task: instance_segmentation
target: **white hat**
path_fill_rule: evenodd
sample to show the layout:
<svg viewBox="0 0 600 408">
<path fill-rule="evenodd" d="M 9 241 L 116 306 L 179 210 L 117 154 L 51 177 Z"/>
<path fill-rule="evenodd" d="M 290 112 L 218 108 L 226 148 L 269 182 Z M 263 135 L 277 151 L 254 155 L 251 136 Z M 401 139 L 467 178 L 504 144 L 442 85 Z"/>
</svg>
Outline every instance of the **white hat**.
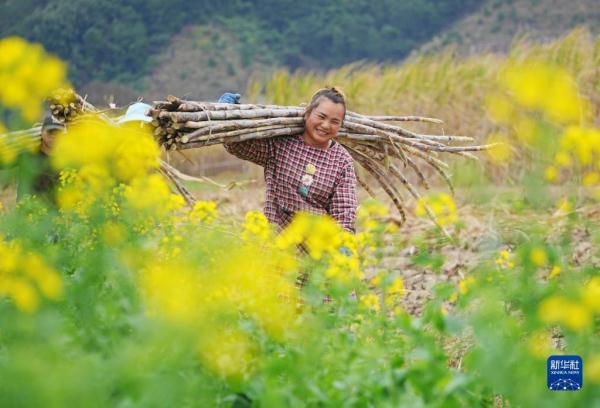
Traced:
<svg viewBox="0 0 600 408">
<path fill-rule="evenodd" d="M 151 122 L 152 118 L 146 115 L 146 112 L 151 109 L 151 106 L 144 103 L 138 102 L 129 106 L 126 112 L 118 121 L 119 124 L 127 122 L 134 121 Z"/>
</svg>

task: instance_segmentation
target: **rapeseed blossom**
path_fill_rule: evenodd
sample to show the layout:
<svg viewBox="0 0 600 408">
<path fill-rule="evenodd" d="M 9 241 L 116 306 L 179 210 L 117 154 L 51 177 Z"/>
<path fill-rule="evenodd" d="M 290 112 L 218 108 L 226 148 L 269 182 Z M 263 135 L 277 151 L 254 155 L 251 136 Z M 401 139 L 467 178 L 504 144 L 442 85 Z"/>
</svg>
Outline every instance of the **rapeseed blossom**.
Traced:
<svg viewBox="0 0 600 408">
<path fill-rule="evenodd" d="M 575 83 L 568 73 L 562 68 L 556 67 L 537 61 L 530 61 L 522 63 L 509 63 L 501 72 L 500 81 L 517 103 L 528 109 L 542 111 L 552 119 L 561 123 L 571 123 L 578 122 L 587 112 L 587 105 L 580 97 Z"/>
<path fill-rule="evenodd" d="M 584 187 L 594 187 L 600 185 L 600 130 L 595 128 L 580 126 L 569 126 L 564 130 L 559 143 L 559 149 L 554 158 L 554 163 L 546 169 L 546 179 L 552 182 L 559 181 L 559 174 L 571 174 L 576 170 L 580 170 L 582 174 L 581 182 Z"/>
<path fill-rule="evenodd" d="M 58 273 L 44 261 L 42 257 L 35 253 L 24 250 L 18 241 L 6 241 L 0 236 L 0 297 L 9 296 L 21 311 L 29 313 L 36 311 L 39 305 L 41 295 L 52 300 L 58 300 L 62 295 L 63 290 L 62 281 Z"/>
<path fill-rule="evenodd" d="M 19 37 L 0 38 L 0 82 L 2 86 L 0 90 L 0 104 L 12 109 L 18 109 L 23 117 L 28 121 L 33 122 L 42 116 L 42 101 L 51 94 L 54 89 L 69 85 L 66 78 L 67 70 L 66 64 L 57 57 L 47 54 L 41 45 L 30 43 Z"/>
<path fill-rule="evenodd" d="M 243 239 L 248 240 L 255 238 L 257 238 L 262 241 L 267 241 L 272 235 L 272 229 L 270 224 L 268 220 L 264 214 L 260 211 L 248 211 L 245 216 L 245 222 L 242 227 L 243 230 L 242 235 Z"/>
<path fill-rule="evenodd" d="M 147 313 L 151 316 L 162 318 L 172 321 L 187 323 L 202 318 L 203 287 L 200 276 L 192 266 L 180 261 L 175 260 L 169 262 L 153 263 L 144 268 L 141 272 L 140 281 L 140 287 L 145 301 Z"/>
<path fill-rule="evenodd" d="M 258 362 L 259 346 L 252 340 L 249 335 L 238 329 L 228 329 L 223 331 L 209 332 L 199 337 L 198 347 L 198 351 L 201 362 L 207 367 L 219 375 L 231 381 L 238 381 L 247 380 L 255 368 Z"/>
<path fill-rule="evenodd" d="M 282 250 L 261 251 L 258 245 L 248 242 L 242 245 L 236 240 L 230 242 L 233 247 L 225 253 L 218 253 L 205 260 L 201 268 L 182 257 L 168 257 L 159 262 L 153 260 L 141 269 L 139 276 L 140 286 L 147 312 L 149 316 L 189 328 L 197 334 L 199 347 L 199 358 L 203 365 L 217 374 L 229 380 L 238 380 L 251 374 L 256 356 L 260 351 L 260 346 L 244 331 L 240 330 L 242 319 L 251 319 L 267 336 L 276 341 L 285 341 L 302 333 L 299 329 L 298 296 L 294 283 L 295 262 L 290 262 L 290 254 Z M 176 235 L 161 239 L 161 247 L 183 244 L 181 236 Z"/>
<path fill-rule="evenodd" d="M 381 219 L 389 214 L 389 210 L 387 206 L 383 205 L 380 201 L 372 200 L 367 200 L 360 205 L 357 210 L 357 225 L 362 229 L 366 231 L 371 231 L 378 227 L 380 224 Z"/>
<path fill-rule="evenodd" d="M 579 331 L 586 329 L 592 322 L 592 316 L 588 309 L 579 303 L 570 301 L 563 297 L 557 295 L 548 298 L 541 302 L 538 308 L 538 316 L 541 321 L 548 323 L 561 323 L 572 330 Z"/>
<path fill-rule="evenodd" d="M 370 294 L 362 295 L 359 299 L 360 305 L 370 310 L 375 312 L 379 312 L 381 309 L 380 301 L 378 296 L 377 295 L 373 293 L 368 293 Z"/>
<path fill-rule="evenodd" d="M 118 182 L 129 182 L 137 178 L 145 176 L 149 171 L 158 169 L 160 152 L 158 146 L 154 141 L 150 130 L 114 126 L 93 116 L 88 116 L 70 126 L 67 133 L 57 137 L 53 148 L 52 163 L 57 170 L 68 169 L 74 169 L 80 172 L 90 166 L 102 169 L 104 176 L 108 176 Z"/>
<path fill-rule="evenodd" d="M 0 164 L 7 164 L 9 165 L 15 162 L 18 154 L 18 148 L 6 138 L 0 138 Z"/>
<path fill-rule="evenodd" d="M 548 332 L 544 330 L 540 330 L 535 332 L 530 335 L 527 341 L 527 348 L 530 354 L 539 359 L 547 359 L 552 352 L 552 341 L 551 337 Z"/>
<path fill-rule="evenodd" d="M 600 313 L 600 276 L 594 276 L 586 283 L 582 289 L 581 294 L 582 300 L 586 307 L 590 310 L 596 313 Z"/>
<path fill-rule="evenodd" d="M 417 202 L 415 209 L 415 214 L 419 217 L 423 217 L 427 216 L 427 209 L 430 209 L 439 225 L 443 226 L 457 222 L 457 208 L 451 196 L 445 193 L 439 193 L 420 198 Z"/>
<path fill-rule="evenodd" d="M 593 383 L 600 384 L 600 354 L 596 353 L 590 357 L 585 359 L 585 378 Z"/>
<path fill-rule="evenodd" d="M 548 276 L 548 279 L 553 279 L 557 278 L 560 274 L 561 273 L 561 269 L 559 265 L 554 265 L 551 270 Z"/>
<path fill-rule="evenodd" d="M 543 248 L 539 247 L 535 246 L 537 247 L 532 248 L 530 252 L 529 253 L 529 259 L 532 263 L 534 265 L 538 267 L 542 267 L 547 265 L 548 261 L 548 256 L 546 252 Z"/>
<path fill-rule="evenodd" d="M 402 309 L 400 305 L 401 300 L 405 293 L 406 292 L 402 278 L 398 276 L 385 289 L 385 305 L 390 309 L 397 315 L 402 313 Z"/>
<path fill-rule="evenodd" d="M 363 278 L 364 274 L 361 269 L 360 261 L 356 255 L 357 254 L 346 254 L 338 252 L 334 252 L 330 257 L 328 267 L 325 272 L 325 276 L 342 283 L 349 283 L 354 280 Z"/>
<path fill-rule="evenodd" d="M 342 242 L 342 228 L 331 217 L 325 216 L 317 216 L 303 212 L 298 212 L 292 221 L 277 237 L 275 241 L 277 247 L 284 249 L 303 243 L 304 243 L 310 256 L 314 259 L 320 259 L 324 254 L 333 252 L 338 250 Z"/>
<path fill-rule="evenodd" d="M 216 202 L 212 201 L 197 201 L 194 205 L 193 209 L 190 212 L 188 217 L 190 221 L 195 222 L 202 222 L 208 224 L 212 223 L 218 215 Z"/>
<path fill-rule="evenodd" d="M 513 269 L 514 267 L 514 263 L 512 260 L 512 255 L 511 253 L 508 249 L 504 249 L 500 251 L 498 256 L 495 261 L 495 264 L 499 267 L 503 269 Z"/>
<path fill-rule="evenodd" d="M 153 214 L 160 217 L 170 214 L 172 211 L 180 209 L 186 204 L 180 195 L 171 192 L 163 177 L 158 174 L 151 174 L 145 177 L 134 179 L 130 184 L 125 187 L 124 196 L 128 205 L 134 210 Z"/>
<path fill-rule="evenodd" d="M 462 280 L 458 283 L 460 293 L 463 295 L 469 293 L 470 289 L 474 286 L 476 282 L 475 278 L 470 276 Z"/>
<path fill-rule="evenodd" d="M 511 158 L 512 154 L 512 148 L 510 143 L 507 137 L 499 133 L 493 133 L 487 136 L 486 143 L 494 146 L 489 149 L 485 151 L 489 157 L 491 161 L 497 164 L 506 163 Z"/>
</svg>

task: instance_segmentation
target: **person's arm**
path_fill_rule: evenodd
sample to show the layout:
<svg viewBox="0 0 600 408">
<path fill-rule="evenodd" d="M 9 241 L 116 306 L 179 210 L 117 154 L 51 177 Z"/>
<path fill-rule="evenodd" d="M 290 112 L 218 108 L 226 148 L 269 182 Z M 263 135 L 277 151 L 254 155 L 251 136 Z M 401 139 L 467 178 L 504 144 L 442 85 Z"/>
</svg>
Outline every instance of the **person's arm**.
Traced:
<svg viewBox="0 0 600 408">
<path fill-rule="evenodd" d="M 355 232 L 356 211 L 357 207 L 356 186 L 356 177 L 351 160 L 345 166 L 339 179 L 337 180 L 328 212 L 344 229 L 353 233 Z"/>
<path fill-rule="evenodd" d="M 274 148 L 272 140 L 268 139 L 257 139 L 234 143 L 223 143 L 223 145 L 228 152 L 239 158 L 250 161 L 264 167 L 269 159 L 274 155 Z"/>
<path fill-rule="evenodd" d="M 264 167 L 269 159 L 273 156 L 273 148 L 272 141 L 268 139 L 264 139 L 260 140 L 251 140 L 234 143 L 223 143 L 223 145 L 228 152 L 243 160 L 247 160 Z M 218 100 L 219 103 L 240 104 L 241 95 L 238 93 L 224 93 Z"/>
</svg>

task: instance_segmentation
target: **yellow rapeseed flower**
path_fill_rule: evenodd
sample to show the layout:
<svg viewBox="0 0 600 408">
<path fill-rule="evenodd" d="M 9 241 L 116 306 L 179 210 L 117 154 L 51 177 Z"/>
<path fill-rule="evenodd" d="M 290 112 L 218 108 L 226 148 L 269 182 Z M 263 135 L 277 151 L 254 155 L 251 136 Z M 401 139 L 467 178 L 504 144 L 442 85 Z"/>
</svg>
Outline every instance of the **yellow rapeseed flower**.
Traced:
<svg viewBox="0 0 600 408">
<path fill-rule="evenodd" d="M 256 362 L 258 351 L 258 346 L 252 341 L 248 335 L 239 330 L 228 329 L 210 333 L 200 336 L 199 349 L 199 355 L 202 362 L 205 366 L 222 377 L 234 381 L 241 381 L 246 379 L 252 374 Z"/>
<path fill-rule="evenodd" d="M 10 294 L 13 299 L 16 306 L 22 311 L 28 313 L 32 313 L 36 311 L 39 303 L 39 299 L 35 291 L 30 283 L 18 278 L 12 280 L 10 287 Z"/>
<path fill-rule="evenodd" d="M 593 172 L 588 172 L 583 176 L 582 183 L 584 186 L 589 187 L 597 185 L 600 181 L 600 173 L 595 171 L 591 171 Z"/>
<path fill-rule="evenodd" d="M 566 215 L 572 212 L 573 210 L 572 204 L 570 200 L 566 198 L 562 198 L 557 204 L 557 208 L 556 215 Z"/>
<path fill-rule="evenodd" d="M 592 311 L 596 313 L 600 313 L 600 276 L 593 276 L 591 280 L 584 285 L 581 295 L 583 303 Z"/>
<path fill-rule="evenodd" d="M 40 256 L 34 253 L 29 253 L 22 261 L 22 267 L 25 272 L 38 287 L 44 296 L 53 300 L 57 300 L 62 296 L 63 290 L 62 281 L 58 273 L 52 268 L 48 266 Z"/>
<path fill-rule="evenodd" d="M 600 384 L 600 354 L 596 353 L 590 357 L 585 360 L 585 376 L 586 380 L 590 381 L 593 383 Z"/>
<path fill-rule="evenodd" d="M 400 297 L 404 295 L 405 291 L 404 285 L 403 281 L 401 277 L 397 277 L 387 288 L 387 294 L 391 295 L 395 295 Z"/>
<path fill-rule="evenodd" d="M 431 210 L 437 221 L 442 226 L 453 223 L 457 221 L 457 209 L 455 204 L 450 195 L 443 193 L 433 194 L 425 197 L 421 197 L 417 202 L 415 209 L 415 214 L 420 217 L 426 216 L 428 207 Z"/>
<path fill-rule="evenodd" d="M 555 155 L 555 159 L 554 160 L 557 166 L 566 167 L 571 165 L 572 163 L 571 156 L 566 152 L 561 150 Z"/>
<path fill-rule="evenodd" d="M 197 201 L 192 209 L 189 214 L 189 219 L 192 221 L 197 221 L 202 222 L 208 224 L 212 223 L 218 215 L 216 207 L 216 202 L 212 201 Z"/>
<path fill-rule="evenodd" d="M 591 324 L 592 320 L 592 316 L 587 308 L 580 304 L 569 301 L 561 296 L 554 296 L 544 300 L 538 307 L 538 317 L 543 321 L 549 323 L 561 323 L 572 330 L 579 331 L 583 330 Z"/>
<path fill-rule="evenodd" d="M 95 166 L 103 169 L 104 175 L 118 181 L 127 182 L 137 178 L 143 177 L 150 171 L 158 168 L 160 152 L 149 131 L 145 132 L 125 127 L 114 126 L 94 116 L 90 116 L 72 125 L 66 134 L 62 134 L 57 137 L 53 149 L 52 162 L 55 167 L 60 170 L 67 168 L 80 170 L 88 166 Z"/>
<path fill-rule="evenodd" d="M 49 96 L 54 89 L 68 85 L 66 78 L 66 64 L 56 57 L 47 54 L 39 44 L 32 44 L 19 37 L 0 38 L 0 78 L 3 85 L 0 89 L 0 103 L 12 109 L 18 109 L 23 117 L 28 121 L 34 121 L 42 115 L 42 104 L 44 99 Z"/>
<path fill-rule="evenodd" d="M 50 299 L 57 300 L 62 294 L 62 280 L 56 271 L 48 265 L 41 256 L 35 253 L 24 251 L 21 244 L 17 241 L 6 242 L 0 235 L 0 296 L 6 296 L 12 298 L 17 308 L 26 313 L 33 313 L 39 307 L 40 295 Z M 39 288 L 39 294 L 35 287 Z"/>
<path fill-rule="evenodd" d="M 539 247 L 535 247 L 530 251 L 529 255 L 529 259 L 535 266 L 540 267 L 541 267 L 545 266 L 548 262 L 548 258 L 546 252 L 543 248 Z"/>
<path fill-rule="evenodd" d="M 124 240 L 125 236 L 125 228 L 121 225 L 117 223 L 113 222 L 106 222 L 102 227 L 102 232 L 101 234 L 102 238 L 106 244 L 111 246 L 120 244 Z"/>
<path fill-rule="evenodd" d="M 566 307 L 563 318 L 563 323 L 568 327 L 576 331 L 580 331 L 586 329 L 592 322 L 592 316 L 588 309 L 582 305 L 578 303 L 569 303 Z"/>
<path fill-rule="evenodd" d="M 373 311 L 378 312 L 381 310 L 381 306 L 379 301 L 379 297 L 376 294 L 372 293 L 368 293 L 370 294 L 360 296 L 359 300 L 361 305 Z"/>
<path fill-rule="evenodd" d="M 487 111 L 491 118 L 498 122 L 503 123 L 511 123 L 515 114 L 515 107 L 507 97 L 499 93 L 495 93 L 488 96 L 486 100 L 486 105 Z"/>
<path fill-rule="evenodd" d="M 315 259 L 319 259 L 326 253 L 332 253 L 339 250 L 339 248 L 342 243 L 343 230 L 335 220 L 328 216 L 317 216 L 299 211 L 294 217 L 292 221 L 277 237 L 275 242 L 278 247 L 284 249 L 304 242 L 310 256 Z"/>
<path fill-rule="evenodd" d="M 267 241 L 272 235 L 272 229 L 270 224 L 268 220 L 264 214 L 260 211 L 248 211 L 245 216 L 245 222 L 242 227 L 243 229 L 242 236 L 245 240 L 249 240 L 253 238 L 257 238 L 262 241 Z"/>
<path fill-rule="evenodd" d="M 563 297 L 561 296 L 553 296 L 546 299 L 541 302 L 538 308 L 538 317 L 544 322 L 550 323 L 554 323 L 562 321 L 564 314 L 565 307 L 570 303 Z"/>
<path fill-rule="evenodd" d="M 470 291 L 471 287 L 475 285 L 476 281 L 477 280 L 473 277 L 467 277 L 459 282 L 458 284 L 460 293 L 464 295 L 466 294 Z"/>
<path fill-rule="evenodd" d="M 333 252 L 329 260 L 329 264 L 328 268 L 325 272 L 325 276 L 343 283 L 348 283 L 354 280 L 363 278 L 363 274 L 360 268 L 360 262 L 357 256 L 353 255 L 348 255 L 338 252 Z"/>
<path fill-rule="evenodd" d="M 519 140 L 525 143 L 530 144 L 536 141 L 536 138 L 538 130 L 538 125 L 536 121 L 528 117 L 522 117 L 517 120 L 513 125 L 516 136 Z"/>
<path fill-rule="evenodd" d="M 379 273 L 370 279 L 370 285 L 374 286 L 378 286 L 381 284 L 382 280 L 383 273 Z"/>
<path fill-rule="evenodd" d="M 181 208 L 183 204 L 180 196 L 172 194 L 166 182 L 162 176 L 158 174 L 151 174 L 151 175 L 133 180 L 130 185 L 126 186 L 124 193 L 127 203 L 132 209 L 150 212 L 159 216 L 163 216 L 171 211 Z M 173 199 L 174 195 L 178 199 Z"/>
<path fill-rule="evenodd" d="M 518 103 L 529 109 L 543 111 L 548 117 L 561 123 L 570 123 L 577 122 L 587 111 L 587 104 L 580 98 L 575 82 L 564 69 L 548 65 L 538 61 L 528 61 L 520 64 L 513 63 L 504 68 L 501 74 L 501 81 Z"/>
<path fill-rule="evenodd" d="M 145 299 L 146 309 L 149 315 L 177 322 L 191 322 L 201 317 L 201 310 L 202 300 L 199 295 L 201 286 L 200 276 L 191 266 L 176 261 L 167 263 L 153 264 L 143 269 L 140 278 L 141 282 L 140 286 Z"/>
<path fill-rule="evenodd" d="M 552 351 L 552 340 L 550 335 L 545 331 L 541 330 L 533 333 L 529 336 L 527 343 L 527 348 L 530 354 L 539 359 L 547 359 Z"/>
<path fill-rule="evenodd" d="M 490 144 L 495 145 L 486 151 L 487 155 L 493 163 L 500 164 L 505 164 L 509 160 L 512 155 L 512 150 L 507 138 L 503 135 L 498 133 L 489 134 L 486 140 L 486 144 Z"/>
<path fill-rule="evenodd" d="M 554 166 L 549 166 L 545 169 L 544 174 L 544 176 L 545 180 L 551 183 L 556 182 L 558 177 L 558 171 L 556 167 Z"/>
<path fill-rule="evenodd" d="M 384 205 L 380 202 L 372 199 L 366 201 L 359 206 L 357 212 L 357 223 L 362 229 L 366 231 L 370 231 L 376 229 L 380 224 L 381 218 L 389 214 L 389 210 L 387 206 Z"/>
<path fill-rule="evenodd" d="M 506 269 L 511 269 L 515 266 L 512 260 L 512 256 L 511 252 L 507 249 L 504 249 L 499 252 L 498 258 L 496 258 L 495 263 L 495 264 L 501 268 Z"/>
<path fill-rule="evenodd" d="M 561 270 L 560 266 L 556 265 L 554 265 L 550 272 L 548 276 L 548 279 L 552 279 L 556 278 L 560 275 L 561 271 Z"/>
<path fill-rule="evenodd" d="M 14 144 L 10 143 L 5 137 L 0 140 L 0 164 L 5 164 L 10 165 L 14 163 L 16 159 L 18 154 L 18 150 Z"/>
</svg>

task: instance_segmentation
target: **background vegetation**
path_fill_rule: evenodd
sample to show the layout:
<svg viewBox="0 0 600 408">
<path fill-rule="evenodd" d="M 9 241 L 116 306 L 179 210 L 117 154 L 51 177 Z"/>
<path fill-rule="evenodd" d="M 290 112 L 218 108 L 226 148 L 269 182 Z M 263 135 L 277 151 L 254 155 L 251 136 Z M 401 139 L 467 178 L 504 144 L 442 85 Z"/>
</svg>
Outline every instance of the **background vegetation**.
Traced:
<svg viewBox="0 0 600 408">
<path fill-rule="evenodd" d="M 153 64 L 152 57 L 165 47 L 171 38 L 188 24 L 219 23 L 238 36 L 242 60 L 247 64 L 265 45 L 278 63 L 294 68 L 307 66 L 328 68 L 360 59 L 379 61 L 397 60 L 408 54 L 415 46 L 424 42 L 451 22 L 477 5 L 479 1 L 438 0 L 384 1 L 349 0 L 344 2 L 292 1 L 261 0 L 257 1 L 231 0 L 220 1 L 217 8 L 214 2 L 200 0 L 196 1 L 128 0 L 115 7 L 109 0 L 89 0 L 25 1 L 3 0 L 0 4 L 2 10 L 0 24 L 0 37 L 15 34 L 42 44 L 50 51 L 57 54 L 70 63 L 70 79 L 78 86 L 94 80 L 114 80 L 121 82 L 140 81 Z"/>
</svg>

